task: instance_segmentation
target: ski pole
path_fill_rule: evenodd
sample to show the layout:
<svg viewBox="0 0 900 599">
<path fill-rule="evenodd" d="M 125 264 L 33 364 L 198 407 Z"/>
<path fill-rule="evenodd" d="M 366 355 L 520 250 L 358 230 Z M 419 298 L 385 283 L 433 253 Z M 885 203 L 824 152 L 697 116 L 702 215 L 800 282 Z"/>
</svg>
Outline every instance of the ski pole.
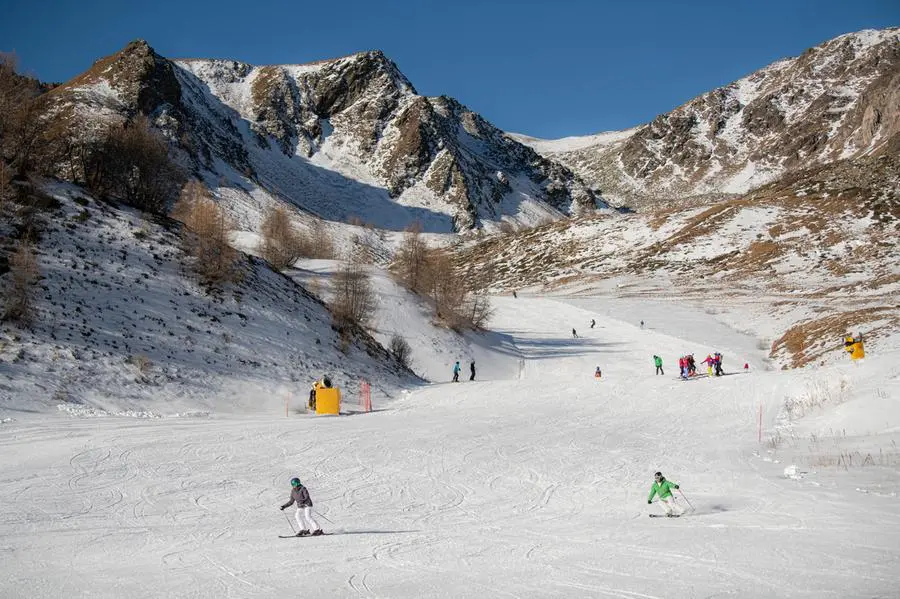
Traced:
<svg viewBox="0 0 900 599">
<path fill-rule="evenodd" d="M 334 524 L 335 523 L 317 511 L 315 511 L 315 514 L 321 517 L 328 522 L 332 524 Z"/>
<path fill-rule="evenodd" d="M 680 489 L 678 489 L 679 492 L 685 501 L 687 502 L 690 507 L 692 511 L 695 511 L 695 508 Z"/>
<path fill-rule="evenodd" d="M 282 512 L 285 516 L 288 522 L 293 534 L 296 534 L 296 530 L 295 530 L 291 521 L 287 514 L 282 511 Z"/>
</svg>

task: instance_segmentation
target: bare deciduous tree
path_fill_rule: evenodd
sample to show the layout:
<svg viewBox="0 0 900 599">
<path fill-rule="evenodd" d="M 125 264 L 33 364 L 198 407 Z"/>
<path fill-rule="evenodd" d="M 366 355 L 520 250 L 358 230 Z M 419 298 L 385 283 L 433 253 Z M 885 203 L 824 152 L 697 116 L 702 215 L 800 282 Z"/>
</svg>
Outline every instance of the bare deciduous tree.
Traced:
<svg viewBox="0 0 900 599">
<path fill-rule="evenodd" d="M 0 161 L 0 215 L 2 215 L 5 209 L 5 202 L 10 194 L 10 185 L 12 178 L 12 171 L 1 158 Z"/>
<path fill-rule="evenodd" d="M 425 293 L 423 276 L 427 259 L 428 248 L 421 236 L 422 228 L 420 223 L 415 222 L 406 229 L 403 242 L 398 251 L 394 267 L 401 282 L 409 289 L 417 293 Z"/>
<path fill-rule="evenodd" d="M 168 147 L 164 139 L 150 127 L 149 119 L 141 115 L 121 128 L 114 128 L 109 135 L 104 153 L 109 165 L 116 192 L 128 203 L 148 212 L 159 213 L 164 211 L 168 202 L 175 197 L 183 179 L 179 170 L 171 161 L 168 154 Z"/>
<path fill-rule="evenodd" d="M 173 208 L 172 217 L 184 223 L 183 239 L 185 250 L 192 258 L 194 269 L 206 285 L 231 282 L 241 275 L 237 266 L 238 254 L 228 243 L 228 232 L 231 227 L 226 215 L 210 196 L 209 191 L 201 182 L 193 180 L 185 184 L 178 201 Z"/>
<path fill-rule="evenodd" d="M 43 139 L 44 127 L 42 116 L 45 104 L 40 83 L 37 80 L 17 74 L 17 60 L 14 54 L 0 54 L 0 157 L 4 158 L 17 176 L 24 177 L 32 170 L 34 157 L 37 153 Z"/>
<path fill-rule="evenodd" d="M 327 227 L 321 219 L 316 219 L 311 227 L 307 240 L 307 247 L 304 253 L 311 258 L 324 259 L 331 259 L 335 257 L 335 251 L 332 239 Z"/>
<path fill-rule="evenodd" d="M 332 295 L 331 310 L 339 327 L 348 324 L 364 326 L 369 323 L 377 307 L 377 298 L 372 287 L 368 274 L 364 266 L 351 258 L 345 262 L 335 275 L 332 282 Z"/>
<path fill-rule="evenodd" d="M 470 292 L 466 298 L 463 309 L 465 316 L 465 322 L 467 327 L 475 329 L 484 329 L 490 319 L 493 315 L 494 311 L 486 294 L 478 292 Z"/>
<path fill-rule="evenodd" d="M 290 266 L 304 255 L 304 240 L 291 223 L 288 211 L 283 207 L 279 206 L 268 212 L 261 228 L 262 238 L 259 249 L 261 254 L 274 268 L 281 270 Z"/>
<path fill-rule="evenodd" d="M 11 321 L 26 325 L 32 321 L 34 314 L 34 289 L 40 278 L 40 273 L 34 251 L 29 243 L 20 240 L 9 260 L 9 280 L 5 289 L 4 308 L 2 319 Z"/>
<path fill-rule="evenodd" d="M 412 229 L 407 235 L 395 261 L 394 268 L 400 281 L 410 290 L 430 300 L 438 320 L 454 330 L 475 329 L 484 328 L 492 314 L 489 300 L 484 292 L 485 284 L 484 278 L 473 279 L 465 276 L 454 266 L 451 252 L 443 249 L 429 249 L 421 240 L 418 230 Z"/>
<path fill-rule="evenodd" d="M 459 329 L 464 328 L 464 312 L 463 307 L 467 292 L 463 279 L 454 269 L 451 257 L 447 251 L 439 249 L 431 249 L 426 254 L 425 267 L 421 277 L 428 297 L 432 300 L 437 317 L 452 328 Z"/>
</svg>

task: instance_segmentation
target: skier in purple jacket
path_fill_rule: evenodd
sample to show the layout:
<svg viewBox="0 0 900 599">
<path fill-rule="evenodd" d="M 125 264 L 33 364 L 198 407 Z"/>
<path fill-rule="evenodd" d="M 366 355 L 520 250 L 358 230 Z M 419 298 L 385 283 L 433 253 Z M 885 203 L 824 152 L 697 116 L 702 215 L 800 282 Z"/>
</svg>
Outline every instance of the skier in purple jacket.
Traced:
<svg viewBox="0 0 900 599">
<path fill-rule="evenodd" d="M 296 507 L 295 518 L 298 524 L 300 531 L 295 535 L 300 537 L 310 535 L 310 531 L 306 524 L 308 521 L 313 531 L 311 536 L 318 536 L 324 534 L 321 528 L 312 516 L 312 508 L 313 504 L 308 491 L 298 478 L 291 479 L 292 488 L 289 502 L 279 507 L 282 511 L 296 503 Z"/>
</svg>

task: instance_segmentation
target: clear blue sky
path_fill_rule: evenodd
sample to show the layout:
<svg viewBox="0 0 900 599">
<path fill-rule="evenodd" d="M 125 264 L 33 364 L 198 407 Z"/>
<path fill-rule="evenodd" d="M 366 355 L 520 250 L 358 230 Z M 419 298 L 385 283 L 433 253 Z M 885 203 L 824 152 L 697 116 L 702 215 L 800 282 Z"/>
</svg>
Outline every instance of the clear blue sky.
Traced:
<svg viewBox="0 0 900 599">
<path fill-rule="evenodd" d="M 301 63 L 376 48 L 384 50 L 424 95 L 452 95 L 505 130 L 551 138 L 625 128 L 643 123 L 699 94 L 844 32 L 900 25 L 900 0 L 756 0 L 751 2 L 668 0 L 633 0 L 618 2 L 579 0 L 444 0 L 315 0 L 236 2 L 230 0 L 129 2 L 121 0 L 52 1 L 8 1 L 0 25 L 0 50 L 17 52 L 22 69 L 46 81 L 64 81 L 87 69 L 96 58 L 114 53 L 132 39 L 144 38 L 164 57 L 234 58 L 253 64 Z"/>
</svg>

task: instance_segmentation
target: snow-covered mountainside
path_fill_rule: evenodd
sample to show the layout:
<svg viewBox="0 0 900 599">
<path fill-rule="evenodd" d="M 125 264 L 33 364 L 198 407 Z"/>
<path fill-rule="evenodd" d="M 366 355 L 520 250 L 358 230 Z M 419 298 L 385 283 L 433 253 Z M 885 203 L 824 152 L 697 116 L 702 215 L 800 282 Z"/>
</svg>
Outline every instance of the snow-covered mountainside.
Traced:
<svg viewBox="0 0 900 599">
<path fill-rule="evenodd" d="M 142 41 L 136 41 L 114 55 L 97 61 L 91 69 L 53 91 L 58 109 L 70 111 L 89 125 L 100 119 L 122 119 L 138 112 L 146 113 L 180 150 L 183 162 L 205 177 L 221 199 L 232 202 L 244 228 L 254 228 L 256 215 L 271 201 L 286 201 L 328 220 L 359 220 L 383 228 L 401 230 L 417 219 L 428 232 L 448 232 L 495 225 L 504 217 L 527 224 L 605 207 L 603 200 L 566 168 L 512 139 L 451 97 L 421 97 L 393 63 L 378 50 L 306 65 L 254 66 L 230 60 L 167 60 Z"/>
<path fill-rule="evenodd" d="M 781 60 L 728 85 L 702 95 L 640 127 L 628 131 L 552 141 L 513 136 L 547 156 L 565 163 L 614 202 L 636 207 L 657 206 L 695 196 L 722 197 L 743 193 L 797 170 L 841 160 L 887 152 L 889 141 L 900 134 L 900 28 L 849 33 L 807 50 L 799 57 Z"/>
<path fill-rule="evenodd" d="M 5 323 L 0 331 L 0 413 L 33 412 L 61 409 L 73 412 L 129 413 L 158 416 L 194 412 L 282 412 L 286 397 L 295 408 L 303 408 L 310 383 L 328 372 L 353 404 L 361 378 L 378 382 L 372 386 L 379 399 L 422 381 L 398 365 L 376 341 L 360 330 L 344 352 L 327 307 L 307 290 L 253 257 L 244 260 L 242 280 L 220 292 L 207 292 L 188 271 L 171 222 L 151 220 L 139 212 L 98 203 L 74 187 L 50 183 L 49 190 L 55 200 L 39 220 L 46 222 L 36 247 L 41 278 L 34 325 L 26 329 Z M 0 232 L 9 236 L 8 224 Z"/>
<path fill-rule="evenodd" d="M 733 322 L 745 323 L 754 312 L 770 317 L 767 330 L 755 331 L 771 345 L 771 356 L 785 366 L 799 366 L 827 356 L 842 357 L 839 336 L 850 331 L 865 330 L 870 340 L 876 343 L 900 332 L 900 251 L 897 241 L 900 211 L 900 145 L 888 152 L 792 173 L 745 196 L 695 208 L 667 210 L 621 217 L 595 217 L 548 225 L 524 232 L 496 237 L 470 245 L 461 258 L 474 277 L 490 275 L 497 291 L 526 287 L 585 295 L 678 297 L 703 302 L 713 313 L 721 309 L 719 298 L 728 298 Z"/>
</svg>

